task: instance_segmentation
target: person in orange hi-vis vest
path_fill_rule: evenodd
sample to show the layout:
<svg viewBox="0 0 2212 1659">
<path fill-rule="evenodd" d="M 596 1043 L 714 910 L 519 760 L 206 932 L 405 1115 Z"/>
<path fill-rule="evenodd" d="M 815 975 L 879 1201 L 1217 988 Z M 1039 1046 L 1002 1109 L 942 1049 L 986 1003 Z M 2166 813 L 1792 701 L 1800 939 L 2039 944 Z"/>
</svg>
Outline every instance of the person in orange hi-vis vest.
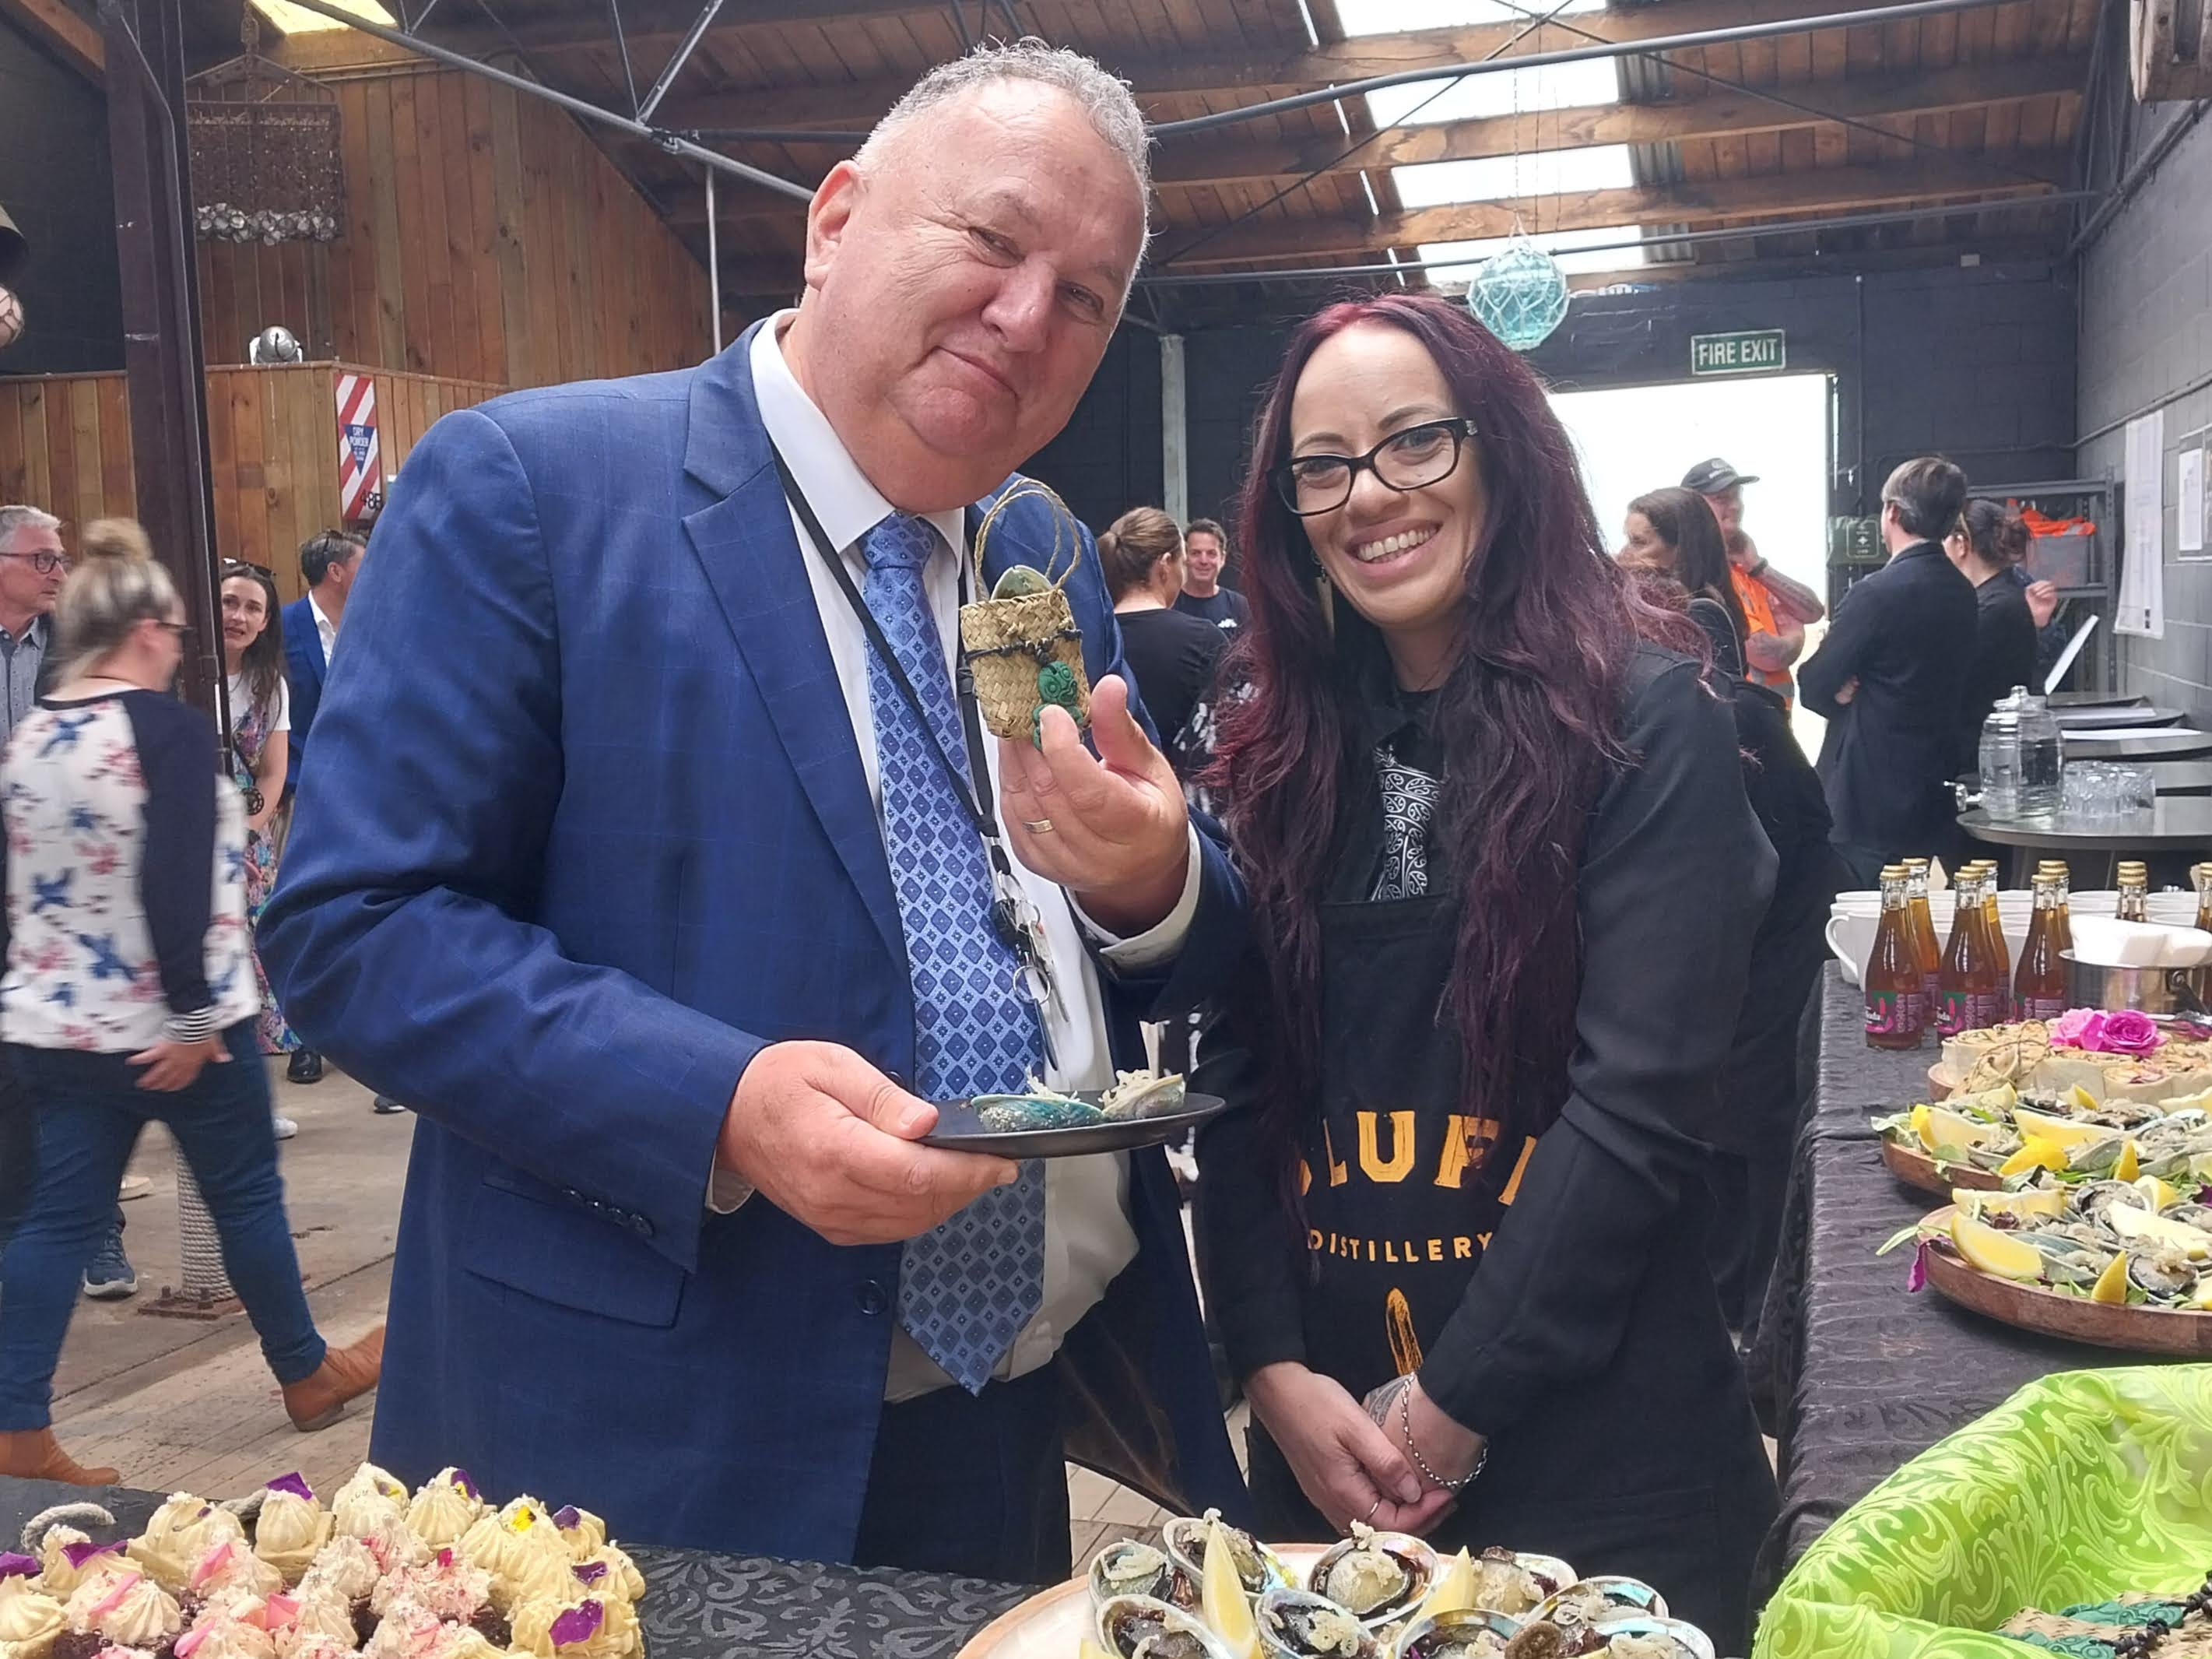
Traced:
<svg viewBox="0 0 2212 1659">
<path fill-rule="evenodd" d="M 1825 605 L 1814 590 L 1774 569 L 1741 527 L 1743 486 L 1759 482 L 1756 476 L 1741 474 L 1725 460 L 1716 456 L 1691 467 L 1681 484 L 1705 498 L 1721 527 L 1729 558 L 1732 582 L 1744 612 L 1747 628 L 1746 651 L 1749 676 L 1789 696 L 1795 691 L 1790 669 L 1803 651 L 1805 626 L 1825 617 Z"/>
</svg>

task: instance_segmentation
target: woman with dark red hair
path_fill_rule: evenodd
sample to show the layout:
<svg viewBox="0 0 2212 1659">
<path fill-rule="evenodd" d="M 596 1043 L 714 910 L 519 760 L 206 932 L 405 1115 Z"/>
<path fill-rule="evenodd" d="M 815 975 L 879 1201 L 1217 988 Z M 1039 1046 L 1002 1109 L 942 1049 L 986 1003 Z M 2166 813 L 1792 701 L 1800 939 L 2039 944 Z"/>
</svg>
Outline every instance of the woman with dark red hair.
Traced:
<svg viewBox="0 0 2212 1659">
<path fill-rule="evenodd" d="M 1235 648 L 1256 693 L 1226 714 L 1216 770 L 1251 900 L 1259 959 L 1200 1073 L 1237 1106 L 1200 1136 L 1200 1227 L 1209 1306 L 1254 1410 L 1250 1477 L 1267 1536 L 1328 1539 L 1355 1522 L 1425 1534 L 1442 1547 L 1501 1545 L 1650 1580 L 1727 1651 L 1743 1650 L 1751 1559 L 1776 1508 L 1775 1489 L 1702 1248 L 1719 1088 L 1774 860 L 1746 801 L 1730 712 L 1705 687 L 1693 624 L 1639 601 L 1603 546 L 1567 440 L 1530 370 L 1459 307 L 1436 298 L 1395 295 L 1331 307 L 1300 328 L 1260 418 L 1241 516 L 1252 623 Z"/>
</svg>

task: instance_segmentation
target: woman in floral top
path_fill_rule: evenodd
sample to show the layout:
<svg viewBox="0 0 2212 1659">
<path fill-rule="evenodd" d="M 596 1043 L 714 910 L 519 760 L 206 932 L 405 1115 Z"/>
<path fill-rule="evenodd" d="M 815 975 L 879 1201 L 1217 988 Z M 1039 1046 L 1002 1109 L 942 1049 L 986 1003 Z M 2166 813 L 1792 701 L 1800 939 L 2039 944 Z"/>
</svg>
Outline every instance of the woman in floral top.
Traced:
<svg viewBox="0 0 2212 1659">
<path fill-rule="evenodd" d="M 55 611 L 60 662 L 53 689 L 17 726 L 0 763 L 0 806 L 4 806 L 5 978 L 0 981 L 0 1034 L 38 1114 L 38 1167 L 24 1216 L 0 1261 L 0 1475 L 112 1485 L 116 1470 L 82 1468 L 58 1448 L 49 1424 L 52 1382 L 82 1273 L 111 1212 L 114 1190 L 144 1123 L 164 1121 L 196 1176 L 218 1231 L 225 1267 L 252 1321 L 295 1424 L 306 1430 L 334 1422 L 343 1402 L 376 1385 L 382 1329 L 348 1350 L 327 1349 L 307 1307 L 287 1220 L 270 1121 L 270 1095 L 253 1027 L 259 1009 L 245 905 L 245 814 L 239 790 L 218 774 L 216 733 L 206 715 L 169 696 L 188 631 L 177 592 L 134 523 L 106 520 L 87 528 L 82 562 L 64 588 Z"/>
</svg>

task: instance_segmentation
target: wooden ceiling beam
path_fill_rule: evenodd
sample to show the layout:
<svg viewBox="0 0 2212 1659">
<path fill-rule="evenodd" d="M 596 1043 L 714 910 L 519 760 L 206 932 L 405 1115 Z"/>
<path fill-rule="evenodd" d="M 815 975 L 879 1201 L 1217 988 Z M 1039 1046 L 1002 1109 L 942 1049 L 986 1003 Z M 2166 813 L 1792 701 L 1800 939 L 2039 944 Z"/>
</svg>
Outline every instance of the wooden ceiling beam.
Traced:
<svg viewBox="0 0 2212 1659">
<path fill-rule="evenodd" d="M 1787 236 L 1793 229 L 1786 216 L 1814 216 L 1929 203 L 1930 216 L 2026 204 L 2060 186 L 2045 179 L 2008 179 L 1963 157 L 1901 168 L 1850 167 L 1701 184 L 1577 192 L 1543 197 L 1540 214 L 1522 213 L 1522 220 L 1540 220 L 1538 239 L 1554 231 L 1689 223 L 1702 228 L 1744 221 L 1767 221 L 1759 234 Z M 1396 212 L 1372 220 L 1315 218 L 1258 220 L 1217 237 L 1182 260 L 1163 250 L 1176 269 L 1195 269 L 1313 258 L 1341 262 L 1422 244 L 1507 235 L 1515 228 L 1516 203 L 1488 201 Z M 800 285 L 798 260 L 726 254 L 721 261 L 726 295 L 793 293 Z M 2063 165 L 2055 151 L 2042 158 L 2052 170 Z M 694 225 L 684 234 L 696 242 L 700 228 Z M 1145 274 L 1157 274 L 1164 266 L 1151 263 Z"/>
<path fill-rule="evenodd" d="M 1540 206 L 1525 213 L 1526 199 L 1452 204 L 1389 213 L 1370 219 L 1284 217 L 1255 220 L 1213 237 L 1182 257 L 1170 241 L 1146 269 L 1206 267 L 1322 255 L 1360 255 L 1388 248 L 1509 235 L 1520 219 L 1547 231 L 1688 222 L 1702 225 L 1776 215 L 1835 213 L 1960 198 L 2002 201 L 2047 193 L 2061 187 L 2053 178 L 2014 178 L 1964 156 L 1893 167 L 1841 167 L 1711 182 L 1555 194 L 1535 198 Z M 2064 156 L 2054 153 L 2044 158 L 2051 171 L 2063 170 Z"/>
<path fill-rule="evenodd" d="M 1140 98 L 1194 95 L 1257 96 L 1284 88 L 1304 89 L 1412 70 L 1449 67 L 1486 59 L 1591 44 L 1583 34 L 1553 24 L 1521 34 L 1525 25 L 1513 22 L 1364 36 L 1310 48 L 1197 51 L 1154 58 L 1106 59 L 1108 66 L 1131 83 Z M 661 109 L 660 124 L 671 127 L 849 127 L 870 125 L 911 84 L 911 76 L 826 85 L 739 90 L 673 98 Z M 1610 41 L 1631 41 L 1735 26 L 1749 21 L 1783 21 L 1830 15 L 1848 7 L 1839 0 L 1669 0 L 1667 4 L 1575 15 L 1573 27 Z"/>
<path fill-rule="evenodd" d="M 18 22 L 37 43 L 53 52 L 70 68 L 96 85 L 104 82 L 104 41 L 100 29 L 80 16 L 64 0 L 0 0 L 0 14 Z"/>
<path fill-rule="evenodd" d="M 1334 133 L 1297 139 L 1231 139 L 1211 144 L 1176 144 L 1167 149 L 1156 162 L 1155 180 L 1161 185 L 1208 185 L 1508 155 L 1527 149 L 1557 150 L 1601 145 L 1692 142 L 1820 125 L 1820 118 L 1753 94 L 1723 89 L 1704 97 L 1652 105 L 1617 104 L 1548 112 L 1537 118 L 1504 116 L 1393 129 L 1346 157 L 1352 141 Z M 1777 91 L 1839 118 L 1872 121 L 1929 115 L 2045 94 L 2079 94 L 2087 82 L 2087 58 L 2067 57 L 1964 66 L 1891 78 L 1794 84 Z"/>
<path fill-rule="evenodd" d="M 526 52 L 555 55 L 611 46 L 611 37 L 604 7 L 592 4 L 568 15 L 556 14 L 513 21 L 510 32 L 483 22 L 456 22 L 442 27 L 434 20 L 427 34 L 444 45 L 470 53 L 510 51 L 518 41 Z M 747 0 L 746 3 L 725 5 L 707 39 L 729 36 L 750 28 L 797 25 L 836 25 L 944 10 L 946 0 Z M 655 0 L 624 9 L 625 36 L 633 52 L 644 48 L 666 52 L 681 44 L 698 11 L 698 0 Z"/>
</svg>

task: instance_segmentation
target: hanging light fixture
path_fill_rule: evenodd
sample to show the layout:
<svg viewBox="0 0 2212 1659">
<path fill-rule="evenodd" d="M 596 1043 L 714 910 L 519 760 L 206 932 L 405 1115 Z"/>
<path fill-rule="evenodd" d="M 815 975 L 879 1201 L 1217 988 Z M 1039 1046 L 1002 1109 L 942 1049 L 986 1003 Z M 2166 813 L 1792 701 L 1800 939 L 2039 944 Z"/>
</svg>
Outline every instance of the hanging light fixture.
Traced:
<svg viewBox="0 0 2212 1659">
<path fill-rule="evenodd" d="M 1570 305 L 1567 276 L 1555 258 L 1535 245 L 1516 228 L 1507 248 L 1481 264 L 1470 282 L 1466 300 L 1474 316 L 1512 350 L 1530 351 L 1549 337 L 1565 318 Z"/>
</svg>

